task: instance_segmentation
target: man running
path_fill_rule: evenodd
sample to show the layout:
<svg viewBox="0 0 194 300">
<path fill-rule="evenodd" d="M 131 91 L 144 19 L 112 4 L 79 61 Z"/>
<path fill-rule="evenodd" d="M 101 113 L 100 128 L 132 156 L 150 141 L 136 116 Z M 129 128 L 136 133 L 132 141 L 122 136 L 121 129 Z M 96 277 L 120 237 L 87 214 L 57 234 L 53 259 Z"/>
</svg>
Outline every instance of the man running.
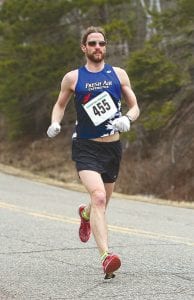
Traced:
<svg viewBox="0 0 194 300">
<path fill-rule="evenodd" d="M 121 261 L 118 255 L 110 252 L 108 245 L 108 233 L 105 212 L 113 191 L 118 174 L 122 152 L 120 140 L 120 132 L 125 132 L 130 130 L 130 125 L 139 117 L 139 109 L 135 95 L 131 88 L 130 81 L 127 74 L 123 69 L 106 64 L 104 60 L 106 52 L 106 36 L 104 30 L 100 27 L 92 27 L 86 29 L 81 40 L 81 50 L 85 54 L 86 64 L 78 69 L 68 72 L 64 77 L 61 84 L 61 89 L 56 103 L 53 108 L 51 122 L 47 132 L 48 136 L 52 138 L 56 136 L 61 130 L 61 122 L 63 118 L 66 107 L 73 93 L 74 95 L 75 105 L 77 116 L 74 132 L 72 138 L 72 158 L 75 162 L 77 171 L 82 182 L 89 194 L 91 199 L 90 203 L 80 205 L 78 212 L 80 217 L 79 237 L 82 242 L 88 242 L 92 231 L 100 254 L 103 269 L 105 274 L 105 278 L 110 278 L 114 277 L 114 273 L 121 265 Z M 122 116 L 121 109 L 121 98 L 123 97 L 128 107 L 128 113 Z"/>
</svg>

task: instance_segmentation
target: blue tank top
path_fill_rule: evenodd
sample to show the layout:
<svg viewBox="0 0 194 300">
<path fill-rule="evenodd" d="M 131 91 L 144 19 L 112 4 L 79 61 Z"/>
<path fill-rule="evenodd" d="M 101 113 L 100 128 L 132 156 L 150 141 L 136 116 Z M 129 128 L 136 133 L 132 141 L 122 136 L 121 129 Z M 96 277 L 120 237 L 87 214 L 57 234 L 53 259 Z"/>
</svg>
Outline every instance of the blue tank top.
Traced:
<svg viewBox="0 0 194 300">
<path fill-rule="evenodd" d="M 114 119 L 121 116 L 121 85 L 119 80 L 112 66 L 105 64 L 104 69 L 99 72 L 91 72 L 87 70 L 84 66 L 78 69 L 78 80 L 75 89 L 75 97 L 74 99 L 77 116 L 73 138 L 77 138 L 90 139 L 110 135 L 111 135 L 118 131 L 114 129 L 111 123 Z M 84 110 L 84 106 L 89 105 L 89 107 L 91 102 L 94 115 L 99 116 L 108 108 L 108 105 L 104 99 L 104 109 L 100 103 L 98 106 L 92 105 L 95 97 L 99 95 L 104 92 L 107 92 L 110 96 L 114 102 L 114 106 L 116 106 L 114 114 L 106 120 L 99 124 L 95 125 L 85 109 Z"/>
</svg>

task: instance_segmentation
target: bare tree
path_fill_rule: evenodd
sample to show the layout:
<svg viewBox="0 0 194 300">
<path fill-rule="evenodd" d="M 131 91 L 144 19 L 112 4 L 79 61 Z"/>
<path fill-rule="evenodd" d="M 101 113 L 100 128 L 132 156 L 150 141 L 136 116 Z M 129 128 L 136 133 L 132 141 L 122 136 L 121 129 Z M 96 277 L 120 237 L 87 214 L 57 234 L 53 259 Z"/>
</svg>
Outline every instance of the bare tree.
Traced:
<svg viewBox="0 0 194 300">
<path fill-rule="evenodd" d="M 146 40 L 148 40 L 156 33 L 156 29 L 153 26 L 153 21 L 152 12 L 155 11 L 159 13 L 161 13 L 161 5 L 160 0 L 148 0 L 148 4 L 146 4 L 144 0 L 140 0 L 141 5 L 144 11 L 146 18 Z"/>
</svg>

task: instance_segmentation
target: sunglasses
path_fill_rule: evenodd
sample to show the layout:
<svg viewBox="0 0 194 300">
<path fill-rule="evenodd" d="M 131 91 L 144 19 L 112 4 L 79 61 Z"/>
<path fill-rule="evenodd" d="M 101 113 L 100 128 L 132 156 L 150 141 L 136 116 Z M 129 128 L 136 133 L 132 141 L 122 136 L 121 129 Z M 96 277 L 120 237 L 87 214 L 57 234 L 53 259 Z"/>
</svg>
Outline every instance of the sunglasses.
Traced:
<svg viewBox="0 0 194 300">
<path fill-rule="evenodd" d="M 98 44 L 100 47 L 104 47 L 106 45 L 106 41 L 89 41 L 87 42 L 88 46 L 93 47 L 94 47 Z"/>
</svg>

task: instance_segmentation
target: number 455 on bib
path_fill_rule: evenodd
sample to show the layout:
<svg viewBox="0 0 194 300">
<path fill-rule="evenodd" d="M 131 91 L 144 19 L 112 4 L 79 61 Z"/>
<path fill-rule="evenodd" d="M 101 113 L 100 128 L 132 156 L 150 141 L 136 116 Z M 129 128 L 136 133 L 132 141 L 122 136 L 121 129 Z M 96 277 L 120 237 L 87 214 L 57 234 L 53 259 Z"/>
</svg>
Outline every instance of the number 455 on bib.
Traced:
<svg viewBox="0 0 194 300">
<path fill-rule="evenodd" d="M 102 123 L 110 118 L 114 117 L 114 116 L 117 111 L 116 105 L 115 104 L 108 92 L 104 91 L 84 105 L 83 106 L 83 107 L 93 123 L 96 126 L 100 125 Z"/>
</svg>

